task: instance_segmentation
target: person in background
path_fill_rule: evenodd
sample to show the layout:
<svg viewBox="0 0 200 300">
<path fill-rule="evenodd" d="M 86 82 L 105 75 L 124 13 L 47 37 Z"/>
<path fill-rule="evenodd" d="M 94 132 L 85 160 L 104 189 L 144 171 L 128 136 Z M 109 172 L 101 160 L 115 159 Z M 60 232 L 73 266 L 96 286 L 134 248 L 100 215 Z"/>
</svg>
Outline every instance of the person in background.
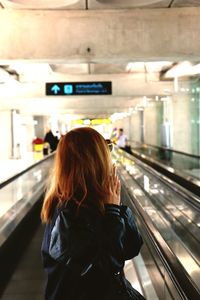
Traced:
<svg viewBox="0 0 200 300">
<path fill-rule="evenodd" d="M 125 134 L 124 136 L 124 133 L 123 128 L 120 128 L 118 132 L 117 142 L 116 143 L 118 147 L 125 150 L 126 145 L 127 141 L 127 138 Z"/>
<path fill-rule="evenodd" d="M 57 147 L 59 140 L 56 135 L 55 137 L 54 135 L 51 130 L 52 129 L 48 129 L 46 134 L 44 138 L 44 142 L 49 144 L 51 151 L 52 152 L 56 150 L 57 148 Z"/>
<path fill-rule="evenodd" d="M 46 193 L 41 213 L 42 221 L 46 223 L 45 231 L 42 244 L 42 251 L 43 265 L 47 273 L 47 280 L 45 292 L 45 300 L 114 300 L 123 299 L 117 288 L 121 289 L 123 284 L 119 284 L 117 279 L 123 269 L 125 261 L 138 255 L 142 244 L 142 239 L 138 230 L 131 210 L 126 206 L 120 204 L 120 191 L 121 187 L 116 168 L 113 164 L 109 147 L 102 135 L 92 128 L 85 127 L 73 129 L 60 139 L 56 153 L 53 170 L 50 179 L 49 187 Z"/>
<path fill-rule="evenodd" d="M 60 140 L 61 136 L 60 132 L 58 131 L 60 130 L 56 130 L 56 132 L 55 136 L 57 137 L 58 141 Z"/>
</svg>

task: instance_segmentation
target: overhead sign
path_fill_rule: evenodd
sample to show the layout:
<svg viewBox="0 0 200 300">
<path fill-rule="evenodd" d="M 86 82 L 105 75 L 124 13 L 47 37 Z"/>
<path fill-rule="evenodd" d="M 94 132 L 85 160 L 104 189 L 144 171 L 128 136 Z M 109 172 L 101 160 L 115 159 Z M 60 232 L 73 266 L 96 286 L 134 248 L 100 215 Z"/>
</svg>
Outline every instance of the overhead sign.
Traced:
<svg viewBox="0 0 200 300">
<path fill-rule="evenodd" d="M 60 96 L 89 95 L 111 95 L 112 93 L 112 82 L 108 81 L 105 81 L 101 82 L 68 82 L 50 83 L 46 83 L 46 95 L 51 96 Z"/>
</svg>

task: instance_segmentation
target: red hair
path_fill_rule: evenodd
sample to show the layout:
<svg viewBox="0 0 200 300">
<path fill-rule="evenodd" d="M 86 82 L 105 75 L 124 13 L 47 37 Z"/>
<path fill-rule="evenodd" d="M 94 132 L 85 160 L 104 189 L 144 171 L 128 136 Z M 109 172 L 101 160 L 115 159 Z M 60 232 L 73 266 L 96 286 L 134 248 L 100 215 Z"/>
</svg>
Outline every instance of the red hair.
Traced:
<svg viewBox="0 0 200 300">
<path fill-rule="evenodd" d="M 78 207 L 85 204 L 96 206 L 100 210 L 102 210 L 105 197 L 107 197 L 109 193 L 108 187 L 109 177 L 111 173 L 112 163 L 110 151 L 105 140 L 102 135 L 95 130 L 89 127 L 84 127 L 72 130 L 62 137 L 58 145 L 55 158 L 54 167 L 50 179 L 50 184 L 45 196 L 41 214 L 42 220 L 45 222 L 49 222 L 52 218 L 54 211 L 56 207 L 65 203 L 70 200 L 75 202 Z"/>
</svg>

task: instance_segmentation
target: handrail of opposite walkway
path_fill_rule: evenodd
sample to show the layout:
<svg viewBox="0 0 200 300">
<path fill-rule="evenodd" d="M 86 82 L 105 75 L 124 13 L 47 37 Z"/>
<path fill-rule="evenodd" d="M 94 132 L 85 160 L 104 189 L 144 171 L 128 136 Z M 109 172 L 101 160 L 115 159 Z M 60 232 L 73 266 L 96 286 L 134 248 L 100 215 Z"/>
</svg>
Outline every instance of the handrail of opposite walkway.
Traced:
<svg viewBox="0 0 200 300">
<path fill-rule="evenodd" d="M 194 158 L 200 159 L 200 156 L 198 155 L 193 154 L 176 150 L 172 148 L 161 146 L 154 145 L 146 143 L 142 143 L 137 141 L 132 140 L 128 140 L 130 144 L 131 143 L 134 144 L 138 144 L 138 146 L 142 147 L 158 149 L 159 150 L 163 150 L 170 151 L 170 152 L 179 154 L 184 156 L 188 156 Z"/>
</svg>

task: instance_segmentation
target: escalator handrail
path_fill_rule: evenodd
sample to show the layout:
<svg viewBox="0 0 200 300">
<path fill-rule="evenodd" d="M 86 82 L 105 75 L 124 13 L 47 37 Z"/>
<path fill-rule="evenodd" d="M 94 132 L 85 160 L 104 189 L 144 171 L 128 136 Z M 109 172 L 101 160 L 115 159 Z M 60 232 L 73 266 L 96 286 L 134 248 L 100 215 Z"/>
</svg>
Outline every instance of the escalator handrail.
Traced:
<svg viewBox="0 0 200 300">
<path fill-rule="evenodd" d="M 21 176 L 25 173 L 32 169 L 38 165 L 43 163 L 45 161 L 51 158 L 56 154 L 54 152 L 52 153 L 40 160 L 34 163 L 30 166 L 26 168 L 22 171 L 12 176 L 6 180 L 0 183 L 0 189 L 1 189 L 5 186 L 17 179 L 17 178 Z"/>
<path fill-rule="evenodd" d="M 169 247 L 159 232 L 155 227 L 148 214 L 144 210 L 132 193 L 127 187 L 125 183 L 122 178 L 123 184 L 128 194 L 131 199 L 132 203 L 136 210 L 140 220 L 143 224 L 148 234 L 149 240 L 151 240 L 152 245 L 156 251 L 160 258 L 166 271 L 169 275 L 173 282 L 177 288 L 179 293 L 183 299 L 198 299 L 200 295 L 199 291 L 194 282 L 193 283 L 191 278 L 184 268 L 178 260 L 176 256 Z"/>
<path fill-rule="evenodd" d="M 153 148 L 161 150 L 165 150 L 169 151 L 173 153 L 173 152 L 184 156 L 188 156 L 194 158 L 200 159 L 200 156 L 193 154 L 188 153 L 173 149 L 174 148 L 169 148 L 167 147 L 154 145 L 146 143 L 142 143 L 137 141 L 131 140 L 129 140 L 129 143 L 138 144 L 140 146 L 148 148 L 149 146 L 149 148 Z"/>
</svg>

